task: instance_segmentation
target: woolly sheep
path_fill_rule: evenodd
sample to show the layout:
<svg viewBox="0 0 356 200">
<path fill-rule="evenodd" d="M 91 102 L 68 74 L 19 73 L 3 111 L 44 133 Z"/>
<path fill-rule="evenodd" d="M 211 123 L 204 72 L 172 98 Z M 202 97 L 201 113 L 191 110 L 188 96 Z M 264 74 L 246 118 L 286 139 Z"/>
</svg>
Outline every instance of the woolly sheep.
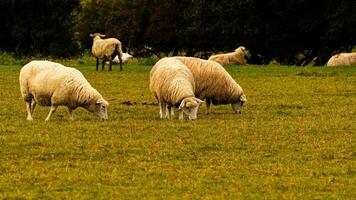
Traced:
<svg viewBox="0 0 356 200">
<path fill-rule="evenodd" d="M 104 70 L 105 60 L 109 58 L 109 71 L 113 70 L 112 69 L 112 58 L 113 60 L 116 55 L 119 55 L 118 58 L 120 62 L 120 71 L 122 71 L 122 59 L 121 59 L 123 54 L 122 51 L 122 45 L 120 41 L 118 39 L 114 38 L 103 39 L 101 38 L 107 36 L 99 33 L 95 33 L 89 35 L 93 38 L 92 53 L 96 58 L 96 70 L 98 71 L 99 58 L 103 58 L 102 66 L 102 70 Z"/>
<path fill-rule="evenodd" d="M 58 106 L 67 106 L 70 114 L 70 119 L 73 119 L 72 111 L 78 107 L 82 107 L 96 114 L 100 119 L 104 120 L 108 119 L 107 110 L 109 103 L 105 100 L 104 100 L 100 93 L 92 87 L 82 74 L 81 72 L 76 69 L 64 66 L 58 63 L 47 61 L 32 61 L 21 68 L 19 79 L 21 93 L 23 99 L 26 103 L 27 115 L 27 120 L 33 120 L 32 115 L 37 103 L 42 106 L 51 106 L 50 111 L 46 119 L 47 122 L 53 113 L 55 112 Z"/>
<path fill-rule="evenodd" d="M 356 52 L 352 52 L 354 53 L 340 53 L 333 56 L 328 60 L 327 65 L 328 66 L 349 66 L 356 65 Z"/>
<path fill-rule="evenodd" d="M 122 58 L 122 63 L 124 63 L 129 60 L 129 59 L 133 57 L 133 56 L 128 53 L 123 53 L 122 56 L 121 60 Z M 116 55 L 114 59 L 113 58 L 112 63 L 119 63 L 120 61 L 118 57 L 118 55 Z M 109 64 L 108 60 L 106 63 L 107 64 Z"/>
<path fill-rule="evenodd" d="M 196 119 L 198 110 L 200 105 L 202 101 L 194 96 L 195 82 L 192 74 L 188 68 L 178 60 L 174 58 L 162 58 L 155 64 L 150 73 L 150 90 L 158 101 L 160 106 L 160 117 L 163 118 L 171 119 L 171 106 L 178 107 L 179 113 L 179 119 L 182 120 L 183 118 L 183 113 L 187 114 L 189 119 Z"/>
<path fill-rule="evenodd" d="M 220 54 L 210 56 L 208 60 L 214 61 L 224 66 L 226 65 L 233 64 L 241 65 L 242 64 L 246 64 L 247 62 L 246 58 L 247 54 L 246 48 L 244 46 L 240 46 L 233 52 L 230 53 Z"/>
<path fill-rule="evenodd" d="M 215 62 L 191 57 L 175 57 L 178 59 L 190 69 L 194 77 L 196 85 L 195 92 L 195 96 L 202 99 L 206 99 L 207 110 L 207 114 L 211 112 L 210 107 L 211 103 L 215 105 L 222 104 L 231 104 L 232 108 L 235 113 L 241 113 L 243 104 L 246 102 L 246 97 L 241 87 L 235 81 L 227 71 L 219 64 Z"/>
</svg>

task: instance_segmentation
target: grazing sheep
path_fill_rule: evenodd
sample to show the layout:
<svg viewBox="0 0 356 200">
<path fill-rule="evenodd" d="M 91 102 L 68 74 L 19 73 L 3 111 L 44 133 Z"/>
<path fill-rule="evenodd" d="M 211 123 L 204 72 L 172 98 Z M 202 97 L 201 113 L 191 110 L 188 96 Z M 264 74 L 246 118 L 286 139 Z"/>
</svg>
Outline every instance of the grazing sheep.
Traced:
<svg viewBox="0 0 356 200">
<path fill-rule="evenodd" d="M 124 63 L 129 60 L 129 59 L 133 57 L 133 56 L 128 53 L 123 53 L 122 56 L 121 61 L 122 59 L 122 63 Z M 114 59 L 113 58 L 112 63 L 119 63 L 120 61 L 118 57 L 118 55 L 116 55 Z M 106 64 L 110 64 L 109 63 L 107 60 Z"/>
<path fill-rule="evenodd" d="M 328 60 L 327 65 L 328 66 L 349 66 L 356 65 L 356 52 L 352 52 L 354 53 L 340 53 L 333 56 Z"/>
<path fill-rule="evenodd" d="M 234 64 L 239 65 L 248 63 L 245 57 L 247 56 L 247 52 L 245 47 L 243 46 L 239 46 L 234 52 L 223 54 L 219 54 L 210 56 L 208 60 L 214 61 L 221 64 L 221 65 L 226 66 L 224 65 Z"/>
<path fill-rule="evenodd" d="M 195 96 L 201 99 L 206 99 L 207 109 L 207 113 L 210 113 L 210 104 L 213 103 L 214 105 L 223 104 L 231 104 L 232 108 L 235 113 L 241 113 L 244 102 L 246 102 L 246 98 L 242 89 L 235 81 L 227 71 L 219 64 L 215 62 L 191 57 L 175 57 L 188 67 L 191 71 L 194 77 L 195 83 Z"/>
<path fill-rule="evenodd" d="M 20 88 L 23 99 L 26 103 L 27 113 L 27 120 L 33 120 L 32 115 L 37 103 L 42 106 L 52 106 L 46 120 L 47 122 L 53 113 L 55 112 L 58 106 L 67 106 L 70 114 L 70 119 L 73 119 L 72 111 L 78 107 L 82 107 L 96 114 L 100 119 L 105 120 L 108 118 L 107 114 L 108 102 L 104 100 L 100 93 L 92 87 L 82 74 L 81 72 L 76 69 L 64 66 L 60 64 L 48 61 L 32 61 L 21 68 L 19 79 L 20 83 Z"/>
<path fill-rule="evenodd" d="M 182 120 L 183 118 L 183 113 L 187 114 L 189 119 L 196 119 L 197 115 L 198 109 L 202 101 L 194 96 L 195 82 L 192 74 L 188 68 L 177 59 L 173 58 L 163 58 L 156 63 L 152 69 L 150 73 L 150 90 L 158 101 L 160 106 L 160 117 L 163 118 L 171 119 L 171 106 L 178 107 L 179 113 L 179 119 Z"/>
<path fill-rule="evenodd" d="M 89 35 L 93 38 L 92 53 L 96 58 L 96 70 L 98 71 L 99 58 L 103 58 L 102 65 L 102 70 L 104 70 L 105 60 L 109 58 L 109 71 L 113 70 L 112 69 L 112 58 L 113 60 L 116 55 L 119 55 L 118 58 L 120 62 L 120 71 L 122 71 L 122 59 L 121 59 L 123 54 L 122 51 L 122 47 L 121 43 L 118 39 L 114 38 L 103 39 L 101 38 L 106 36 L 99 33 L 95 33 Z"/>
</svg>

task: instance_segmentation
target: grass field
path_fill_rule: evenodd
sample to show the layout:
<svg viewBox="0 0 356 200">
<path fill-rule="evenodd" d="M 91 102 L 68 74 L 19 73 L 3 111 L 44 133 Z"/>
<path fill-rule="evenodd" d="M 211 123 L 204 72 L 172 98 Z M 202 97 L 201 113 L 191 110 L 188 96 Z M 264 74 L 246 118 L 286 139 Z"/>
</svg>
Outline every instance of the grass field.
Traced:
<svg viewBox="0 0 356 200">
<path fill-rule="evenodd" d="M 78 65 L 78 68 L 95 88 L 109 101 L 109 121 L 101 122 L 92 114 L 83 109 L 75 110 L 75 121 L 70 121 L 66 107 L 60 107 L 48 123 L 44 120 L 50 108 L 37 106 L 34 115 L 34 121 L 27 122 L 25 105 L 20 96 L 18 81 L 20 65 L 0 65 L 0 199 L 35 199 L 201 199 L 356 199 L 356 67 L 327 68 L 325 67 L 233 66 L 226 68 L 246 92 L 247 100 L 242 116 L 233 114 L 230 105 L 212 106 L 212 114 L 205 115 L 205 104 L 201 107 L 196 121 L 163 120 L 159 119 L 159 109 L 148 88 L 150 65 L 125 64 L 123 72 L 115 71 L 94 72 L 95 66 Z"/>
</svg>

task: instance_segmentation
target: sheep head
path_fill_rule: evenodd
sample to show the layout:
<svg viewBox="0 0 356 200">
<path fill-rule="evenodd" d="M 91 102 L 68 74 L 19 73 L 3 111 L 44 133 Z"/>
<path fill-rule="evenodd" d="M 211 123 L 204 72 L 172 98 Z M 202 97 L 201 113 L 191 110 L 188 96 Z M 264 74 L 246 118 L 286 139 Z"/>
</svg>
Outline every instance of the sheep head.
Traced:
<svg viewBox="0 0 356 200">
<path fill-rule="evenodd" d="M 90 37 L 93 37 L 93 39 L 106 37 L 106 35 L 98 33 L 93 33 L 95 34 L 89 34 Z"/>
<path fill-rule="evenodd" d="M 247 54 L 247 49 L 243 46 L 238 47 L 236 50 L 235 48 L 235 52 L 242 53 L 245 55 Z"/>
<path fill-rule="evenodd" d="M 231 105 L 233 110 L 236 114 L 241 114 L 242 112 L 242 108 L 243 104 L 247 101 L 246 97 L 243 93 L 239 98 L 237 102 L 236 103 L 232 103 Z"/>
<path fill-rule="evenodd" d="M 94 113 L 102 120 L 107 120 L 108 118 L 107 110 L 109 105 L 109 103 L 105 100 L 102 98 L 101 98 L 94 101 L 88 106 L 87 110 Z"/>
<path fill-rule="evenodd" d="M 244 46 L 241 46 L 236 49 L 235 50 L 236 53 L 244 55 L 243 56 L 245 60 L 246 58 L 246 62 L 251 56 L 250 51 L 245 48 Z"/>
<path fill-rule="evenodd" d="M 203 101 L 195 97 L 187 97 L 182 100 L 180 105 L 178 109 L 178 110 L 182 110 L 182 112 L 189 116 L 187 117 L 191 120 L 195 120 L 197 117 L 197 113 L 200 105 Z"/>
</svg>

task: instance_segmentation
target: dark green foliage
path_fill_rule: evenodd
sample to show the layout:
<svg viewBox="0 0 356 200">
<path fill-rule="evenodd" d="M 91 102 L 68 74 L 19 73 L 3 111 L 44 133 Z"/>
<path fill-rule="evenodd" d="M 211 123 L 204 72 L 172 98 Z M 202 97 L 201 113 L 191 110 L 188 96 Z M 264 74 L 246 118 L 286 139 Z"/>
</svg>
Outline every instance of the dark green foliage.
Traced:
<svg viewBox="0 0 356 200">
<path fill-rule="evenodd" d="M 356 4 L 349 0 L 317 0 L 313 1 L 303 0 L 273 0 L 269 1 L 255 0 L 240 0 L 236 1 L 226 0 L 92 0 L 51 0 L 43 2 L 32 0 L 5 0 L 0 3 L 0 14 L 4 20 L 0 36 L 0 49 L 4 51 L 14 51 L 18 54 L 38 53 L 65 56 L 75 53 L 75 40 L 82 50 L 91 48 L 92 40 L 89 36 L 90 33 L 99 32 L 111 37 L 119 38 L 123 42 L 124 51 L 128 50 L 136 56 L 148 56 L 153 53 L 158 56 L 177 55 L 197 56 L 206 58 L 214 52 L 223 51 L 232 51 L 240 45 L 246 46 L 251 52 L 249 63 L 266 64 L 273 59 L 282 64 L 305 65 L 314 60 L 316 65 L 323 65 L 332 54 L 343 51 L 350 51 L 356 44 Z M 74 29 L 77 34 L 73 35 Z M 79 1 L 81 5 L 79 10 Z"/>
<path fill-rule="evenodd" d="M 85 3 L 79 30 L 82 34 L 81 41 L 85 43 L 85 48 L 90 48 L 91 42 L 86 33 L 98 31 L 108 33 L 112 36 L 119 37 L 132 52 L 140 52 L 145 45 L 152 47 L 151 53 L 167 55 L 176 55 L 182 53 L 189 56 L 196 55 L 207 58 L 212 52 L 221 51 L 231 51 L 240 45 L 244 45 L 250 49 L 252 55 L 250 63 L 256 63 L 265 64 L 274 59 L 283 64 L 307 65 L 317 56 L 316 65 L 324 64 L 333 53 L 341 51 L 350 51 L 356 43 L 355 30 L 356 18 L 355 4 L 347 0 L 310 1 L 304 0 L 271 1 L 251 0 L 230 1 L 226 0 L 217 1 L 197 0 L 168 1 L 164 0 L 149 1 L 145 0 L 127 1 L 123 0 L 109 1 L 92 0 Z M 196 54 L 203 51 L 203 54 Z"/>
<path fill-rule="evenodd" d="M 79 39 L 83 49 L 90 49 L 92 44 L 92 38 L 88 36 L 91 33 L 99 32 L 107 35 L 107 37 L 114 37 L 119 38 L 122 43 L 123 41 L 124 52 L 127 48 L 136 47 L 133 49 L 142 49 L 145 44 L 143 36 L 148 27 L 147 28 L 149 17 L 148 8 L 149 1 L 137 0 L 139 1 L 131 0 L 92 0 L 88 1 L 82 1 L 82 10 L 77 28 L 79 33 Z"/>
<path fill-rule="evenodd" d="M 4 0 L 0 2 L 0 14 L 2 21 L 2 29 L 0 33 L 0 49 L 7 51 L 12 51 L 19 55 L 29 55 L 39 54 L 47 56 L 52 56 L 65 57 L 76 54 L 79 47 L 74 40 L 74 31 L 73 27 L 75 20 L 73 11 L 79 7 L 79 0 L 48 0 L 44 1 L 34 0 Z"/>
</svg>

